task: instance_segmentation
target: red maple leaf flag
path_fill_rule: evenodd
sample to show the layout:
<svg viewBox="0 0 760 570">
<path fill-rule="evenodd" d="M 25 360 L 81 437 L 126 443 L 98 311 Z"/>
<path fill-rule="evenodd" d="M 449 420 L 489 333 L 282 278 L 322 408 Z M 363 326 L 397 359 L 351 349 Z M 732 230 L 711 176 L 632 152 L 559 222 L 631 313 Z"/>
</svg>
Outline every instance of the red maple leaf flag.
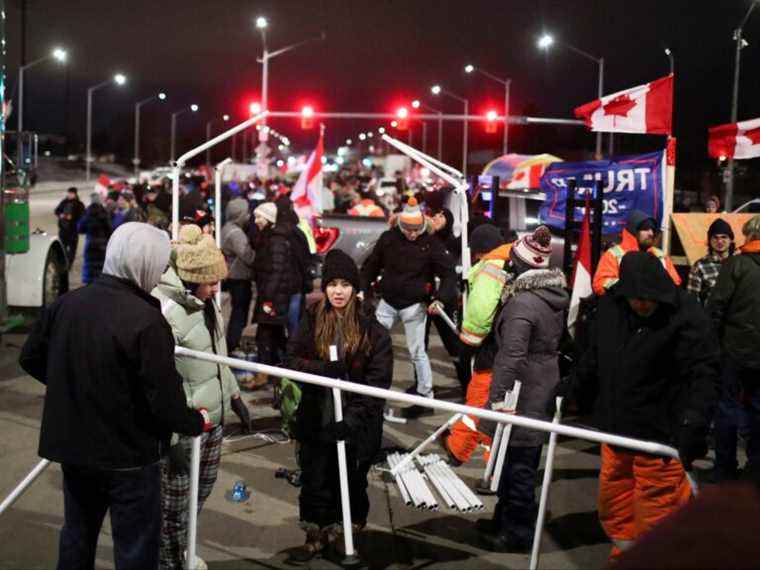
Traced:
<svg viewBox="0 0 760 570">
<path fill-rule="evenodd" d="M 311 219 L 322 212 L 321 197 L 323 179 L 322 174 L 324 147 L 324 125 L 320 130 L 320 135 L 316 148 L 310 155 L 304 168 L 294 186 L 290 198 L 299 217 Z"/>
<path fill-rule="evenodd" d="M 723 159 L 727 158 L 742 159 L 754 158 L 760 156 L 760 118 L 749 120 L 709 128 L 708 152 L 711 157 Z"/>
<path fill-rule="evenodd" d="M 581 301 L 593 294 L 592 283 L 592 258 L 591 243 L 590 220 L 590 206 L 588 194 L 586 200 L 584 217 L 582 223 L 578 248 L 575 257 L 575 267 L 572 280 L 572 292 L 568 316 L 568 329 L 573 336 L 575 332 L 575 324 L 577 319 Z"/>
<path fill-rule="evenodd" d="M 583 119 L 588 127 L 593 131 L 608 132 L 641 133 L 671 135 L 672 124 L 673 76 L 672 74 L 649 83 L 611 94 L 576 108 L 575 113 L 576 117 Z"/>
</svg>

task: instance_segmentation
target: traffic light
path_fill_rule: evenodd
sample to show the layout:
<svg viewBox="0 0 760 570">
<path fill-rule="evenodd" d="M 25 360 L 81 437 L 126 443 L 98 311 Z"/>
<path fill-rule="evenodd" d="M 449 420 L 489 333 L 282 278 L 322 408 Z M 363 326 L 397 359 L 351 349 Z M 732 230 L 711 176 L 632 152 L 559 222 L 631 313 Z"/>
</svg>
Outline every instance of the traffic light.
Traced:
<svg viewBox="0 0 760 570">
<path fill-rule="evenodd" d="M 403 131 L 408 129 L 408 115 L 409 115 L 407 107 L 401 107 L 396 111 L 397 121 L 397 130 Z"/>
<path fill-rule="evenodd" d="M 489 110 L 486 114 L 486 132 L 490 134 L 496 133 L 498 129 L 498 125 L 497 121 L 498 117 L 498 113 L 493 110 Z"/>
<path fill-rule="evenodd" d="M 257 114 L 261 113 L 262 109 L 262 105 L 258 102 L 251 102 L 249 105 L 249 112 L 251 116 L 257 115 Z"/>
<path fill-rule="evenodd" d="M 302 108 L 301 115 L 301 128 L 304 130 L 308 130 L 314 127 L 314 112 L 313 107 L 307 105 Z"/>
</svg>

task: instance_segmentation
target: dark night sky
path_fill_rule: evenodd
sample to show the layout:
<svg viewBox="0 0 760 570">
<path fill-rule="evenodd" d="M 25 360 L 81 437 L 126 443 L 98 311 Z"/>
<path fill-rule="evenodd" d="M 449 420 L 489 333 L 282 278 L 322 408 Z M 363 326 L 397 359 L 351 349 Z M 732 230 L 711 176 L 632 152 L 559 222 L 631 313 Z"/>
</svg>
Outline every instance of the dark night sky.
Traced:
<svg viewBox="0 0 760 570">
<path fill-rule="evenodd" d="M 539 0 L 527 1 L 331 0 L 253 2 L 249 0 L 185 1 L 28 0 L 27 61 L 43 55 L 55 44 L 67 45 L 71 53 L 68 96 L 66 72 L 47 62 L 28 74 L 26 127 L 42 132 L 67 133 L 78 143 L 84 138 L 85 89 L 121 69 L 131 78 L 127 89 L 105 89 L 96 93 L 96 140 L 131 157 L 133 102 L 162 88 L 172 102 L 144 107 L 146 145 L 156 152 L 168 144 L 169 112 L 195 101 L 201 105 L 201 116 L 180 119 L 185 145 L 199 138 L 209 114 L 233 113 L 242 118 L 246 105 L 259 90 L 260 74 L 255 58 L 261 47 L 252 19 L 262 13 L 270 19 L 269 44 L 272 49 L 326 31 L 328 40 L 291 52 L 271 62 L 270 108 L 294 111 L 307 101 L 324 110 L 391 111 L 401 101 L 425 94 L 435 81 L 470 98 L 473 113 L 501 103 L 503 90 L 497 83 L 465 76 L 461 69 L 468 60 L 500 76 L 513 77 L 512 110 L 542 116 L 571 117 L 573 107 L 596 98 L 596 64 L 558 47 L 546 55 L 534 48 L 537 35 L 546 28 L 565 41 L 606 59 L 605 92 L 609 93 L 666 75 L 669 66 L 662 47 L 669 45 L 676 57 L 675 121 L 681 166 L 697 168 L 706 165 L 706 127 L 729 119 L 733 50 L 732 32 L 749 5 L 749 0 L 702 2 L 679 0 Z M 513 151 L 526 152 L 593 148 L 593 137 L 578 128 L 513 128 Z M 739 119 L 760 116 L 758 65 L 760 61 L 760 9 L 744 29 L 751 46 L 744 50 Z M 8 0 L 9 84 L 13 88 L 20 54 L 19 0 Z M 328 123 L 327 137 L 330 147 L 378 123 Z M 292 138 L 297 148 L 312 147 L 316 131 L 304 132 L 292 121 L 275 121 L 274 126 Z M 661 147 L 661 137 L 621 136 L 622 149 L 629 152 Z M 500 135 L 486 135 L 481 126 L 473 126 L 475 149 L 500 146 Z M 460 126 L 447 128 L 448 156 L 457 160 Z M 452 100 L 429 102 L 458 113 L 462 105 Z"/>
</svg>

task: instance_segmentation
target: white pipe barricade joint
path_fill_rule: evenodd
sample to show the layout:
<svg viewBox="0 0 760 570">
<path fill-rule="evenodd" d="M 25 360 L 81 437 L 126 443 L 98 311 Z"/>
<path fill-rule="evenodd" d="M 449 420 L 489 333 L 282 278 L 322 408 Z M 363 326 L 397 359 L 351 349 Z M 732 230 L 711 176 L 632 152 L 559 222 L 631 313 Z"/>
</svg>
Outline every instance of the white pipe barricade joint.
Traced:
<svg viewBox="0 0 760 570">
<path fill-rule="evenodd" d="M 419 445 L 412 451 L 392 470 L 392 474 L 395 474 L 409 465 L 416 456 L 426 447 L 435 440 L 439 435 L 452 426 L 462 417 L 462 414 L 456 414 L 438 428 Z"/>
</svg>

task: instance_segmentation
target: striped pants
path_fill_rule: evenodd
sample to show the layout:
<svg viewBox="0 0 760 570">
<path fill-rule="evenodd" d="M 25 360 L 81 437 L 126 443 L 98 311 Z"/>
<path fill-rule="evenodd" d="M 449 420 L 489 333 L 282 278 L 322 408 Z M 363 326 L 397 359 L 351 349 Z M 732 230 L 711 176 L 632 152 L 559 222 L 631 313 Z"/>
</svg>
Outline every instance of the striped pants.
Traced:
<svg viewBox="0 0 760 570">
<path fill-rule="evenodd" d="M 190 497 L 190 474 L 180 474 L 170 473 L 168 458 L 164 458 L 161 463 L 162 524 L 161 531 L 160 562 L 160 570 L 182 570 L 184 566 L 184 554 L 186 549 L 189 501 Z M 223 433 L 222 426 L 217 426 L 201 436 L 200 470 L 199 481 L 198 511 L 199 513 L 205 501 L 209 496 L 216 480 L 220 461 Z M 180 444 L 184 447 L 190 464 L 192 449 L 192 437 L 180 436 Z"/>
</svg>

